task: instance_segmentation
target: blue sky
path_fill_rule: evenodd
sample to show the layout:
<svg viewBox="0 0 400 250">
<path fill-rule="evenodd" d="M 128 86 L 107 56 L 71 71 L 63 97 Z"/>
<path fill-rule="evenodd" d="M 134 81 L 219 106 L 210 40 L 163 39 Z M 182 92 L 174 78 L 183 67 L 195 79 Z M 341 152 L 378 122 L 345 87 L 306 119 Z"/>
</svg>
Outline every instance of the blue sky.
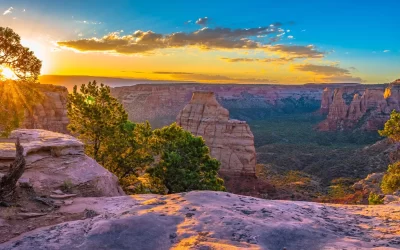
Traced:
<svg viewBox="0 0 400 250">
<path fill-rule="evenodd" d="M 11 26 L 24 37 L 24 33 L 31 38 L 37 33 L 50 34 L 53 40 L 66 41 L 95 38 L 99 39 L 112 32 L 120 32 L 119 37 L 141 30 L 166 35 L 178 32 L 190 33 L 205 27 L 211 29 L 220 28 L 241 29 L 263 27 L 279 22 L 284 33 L 276 44 L 302 46 L 313 45 L 317 49 L 324 52 L 323 60 L 296 59 L 290 62 L 292 68 L 298 69 L 297 64 L 333 65 L 347 69 L 354 69 L 348 75 L 356 76 L 366 82 L 383 82 L 394 77 L 400 78 L 400 21 L 399 17 L 400 1 L 374 1 L 366 0 L 346 1 L 342 0 L 330 1 L 320 1 L 316 0 L 302 1 L 289 0 L 283 1 L 253 1 L 249 2 L 239 1 L 129 1 L 125 0 L 105 1 L 81 0 L 55 1 L 1 0 L 0 5 L 0 13 L 12 7 L 11 13 L 0 17 L 1 25 Z M 215 49 L 216 58 L 229 56 L 242 59 L 244 55 L 233 50 L 228 52 Z M 20 23 L 10 19 L 13 15 L 15 19 L 25 20 L 30 23 L 30 29 L 24 30 Z M 267 44 L 266 39 L 249 35 L 248 39 Z M 147 72 L 161 70 L 168 67 L 160 65 L 153 69 L 146 68 L 140 69 Z M 205 25 L 196 25 L 196 19 L 208 17 Z M 266 57 L 261 52 L 248 52 L 255 58 Z M 72 47 L 78 50 L 93 53 L 99 52 L 80 47 Z M 207 59 L 210 52 L 191 52 L 189 53 L 203 53 L 199 57 Z M 246 70 L 252 67 L 262 70 L 261 66 L 243 65 Z M 207 74 L 203 65 L 195 69 L 202 69 L 201 74 Z M 281 74 L 289 68 L 281 65 Z M 133 55 L 119 55 L 126 57 L 122 61 L 128 62 L 127 58 Z M 260 72 L 253 77 L 260 79 Z M 177 55 L 173 61 L 178 61 L 179 51 Z M 150 59 L 145 60 L 157 60 L 156 55 Z M 101 51 L 108 55 L 111 51 Z M 217 58 L 215 64 L 222 63 Z M 290 70 L 291 74 L 295 74 L 296 70 Z M 283 79 L 274 74 L 275 79 Z M 132 65 L 137 66 L 136 60 Z"/>
</svg>

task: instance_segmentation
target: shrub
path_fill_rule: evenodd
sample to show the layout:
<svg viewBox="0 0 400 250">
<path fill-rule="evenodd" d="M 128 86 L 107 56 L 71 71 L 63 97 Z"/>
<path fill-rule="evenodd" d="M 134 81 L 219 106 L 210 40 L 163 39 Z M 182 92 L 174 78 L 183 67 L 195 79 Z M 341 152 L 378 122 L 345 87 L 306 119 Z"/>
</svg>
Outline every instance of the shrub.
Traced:
<svg viewBox="0 0 400 250">
<path fill-rule="evenodd" d="M 381 187 L 382 191 L 386 194 L 389 194 L 394 192 L 398 190 L 400 190 L 400 162 L 396 162 L 396 163 L 389 165 L 388 169 L 382 180 Z"/>
<path fill-rule="evenodd" d="M 371 192 L 368 198 L 368 201 L 370 205 L 378 205 L 383 204 L 383 197 L 381 195 Z"/>
<path fill-rule="evenodd" d="M 225 191 L 223 179 L 218 177 L 218 171 L 220 166 L 220 162 L 210 156 L 208 147 L 205 144 L 203 138 L 192 135 L 190 132 L 186 131 L 174 123 L 174 124 L 155 130 L 154 133 L 158 141 L 160 156 L 160 161 L 147 171 L 151 177 L 161 181 L 167 188 L 169 193 L 174 193 L 195 190 L 206 190 Z"/>
</svg>

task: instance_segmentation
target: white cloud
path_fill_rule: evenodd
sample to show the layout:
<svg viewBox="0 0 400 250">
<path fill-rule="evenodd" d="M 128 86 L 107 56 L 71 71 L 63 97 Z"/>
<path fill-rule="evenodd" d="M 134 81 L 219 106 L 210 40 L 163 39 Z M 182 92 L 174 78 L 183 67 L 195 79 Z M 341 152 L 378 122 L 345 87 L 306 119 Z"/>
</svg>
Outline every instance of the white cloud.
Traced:
<svg viewBox="0 0 400 250">
<path fill-rule="evenodd" d="M 291 39 L 295 38 L 291 35 L 290 35 L 286 38 Z"/>
<path fill-rule="evenodd" d="M 82 21 L 78 20 L 74 22 L 84 24 L 89 24 L 96 25 L 101 24 L 101 22 L 89 21 L 84 20 Z"/>
<path fill-rule="evenodd" d="M 11 14 L 14 8 L 12 7 L 8 8 L 5 12 L 4 10 L 3 15 Z"/>
<path fill-rule="evenodd" d="M 26 12 L 26 8 L 25 10 L 24 8 L 22 12 Z"/>
<path fill-rule="evenodd" d="M 390 50 L 385 50 L 382 52 L 386 53 L 390 52 Z"/>
</svg>

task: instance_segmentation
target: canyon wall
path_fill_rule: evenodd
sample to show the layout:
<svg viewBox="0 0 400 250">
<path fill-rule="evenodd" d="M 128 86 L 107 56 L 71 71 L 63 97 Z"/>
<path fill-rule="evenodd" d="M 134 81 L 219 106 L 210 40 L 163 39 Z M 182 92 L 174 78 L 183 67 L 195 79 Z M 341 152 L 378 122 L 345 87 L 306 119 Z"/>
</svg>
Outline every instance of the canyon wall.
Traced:
<svg viewBox="0 0 400 250">
<path fill-rule="evenodd" d="M 20 127 L 28 129 L 43 129 L 55 132 L 64 133 L 68 133 L 67 127 L 68 123 L 67 112 L 67 99 L 68 93 L 67 88 L 61 86 L 49 85 L 38 85 L 39 90 L 43 93 L 43 98 L 40 102 L 36 104 L 31 112 L 26 111 L 24 120 Z"/>
<path fill-rule="evenodd" d="M 210 149 L 210 154 L 221 162 L 220 172 L 226 174 L 255 175 L 256 155 L 254 144 L 254 137 L 247 123 L 243 121 L 229 119 L 229 111 L 220 105 L 217 101 L 213 92 L 194 92 L 190 102 L 181 110 L 176 119 L 178 125 L 195 135 L 203 137 L 207 145 Z"/>
<path fill-rule="evenodd" d="M 375 131 L 383 128 L 384 123 L 389 119 L 392 110 L 400 110 L 400 86 L 392 84 L 388 85 L 362 85 L 332 89 L 333 88 L 325 88 L 322 94 L 320 112 L 327 115 L 326 119 L 318 125 L 317 129 L 321 131 L 336 131 L 360 129 L 370 131 Z"/>
<path fill-rule="evenodd" d="M 318 110 L 324 85 L 253 85 L 223 84 L 143 84 L 134 86 L 113 88 L 112 95 L 118 99 L 124 106 L 128 113 L 131 120 L 137 122 L 150 121 L 153 127 L 159 127 L 170 124 L 175 121 L 176 116 L 190 100 L 194 91 L 209 91 L 214 92 L 217 100 L 220 104 L 229 110 L 232 118 L 244 120 L 259 119 L 263 119 L 273 114 L 300 112 L 312 112 Z"/>
</svg>

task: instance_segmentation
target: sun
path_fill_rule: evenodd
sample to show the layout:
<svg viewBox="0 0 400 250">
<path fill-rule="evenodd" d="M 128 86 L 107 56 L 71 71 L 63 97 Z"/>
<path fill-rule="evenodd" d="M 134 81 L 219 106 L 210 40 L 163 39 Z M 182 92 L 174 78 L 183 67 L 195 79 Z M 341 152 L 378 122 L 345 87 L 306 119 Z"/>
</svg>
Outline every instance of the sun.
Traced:
<svg viewBox="0 0 400 250">
<path fill-rule="evenodd" d="M 5 79 L 16 80 L 18 77 L 16 75 L 10 68 L 6 67 L 2 67 L 1 69 L 0 67 L 0 77 Z"/>
</svg>

